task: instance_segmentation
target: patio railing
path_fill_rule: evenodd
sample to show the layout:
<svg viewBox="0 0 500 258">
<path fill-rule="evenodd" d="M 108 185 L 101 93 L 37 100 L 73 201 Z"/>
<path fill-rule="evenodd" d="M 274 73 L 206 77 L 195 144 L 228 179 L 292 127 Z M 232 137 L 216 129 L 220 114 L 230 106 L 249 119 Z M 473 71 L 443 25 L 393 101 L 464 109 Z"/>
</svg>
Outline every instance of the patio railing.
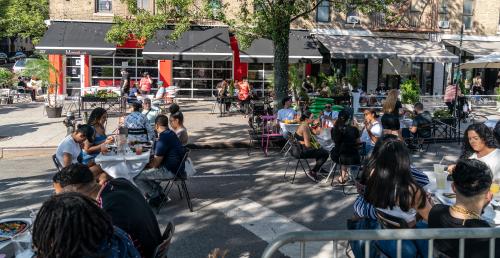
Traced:
<svg viewBox="0 0 500 258">
<path fill-rule="evenodd" d="M 295 257 L 305 258 L 307 251 L 307 243 L 312 244 L 315 242 L 332 242 L 331 249 L 333 253 L 333 257 L 348 257 L 345 253 L 339 254 L 339 247 L 346 246 L 346 241 L 357 240 L 366 240 L 367 242 L 364 246 L 365 257 L 370 257 L 370 241 L 383 240 L 397 240 L 397 257 L 402 258 L 402 240 L 428 240 L 428 257 L 433 257 L 436 252 L 434 246 L 434 240 L 439 239 L 459 239 L 459 258 L 465 258 L 465 239 L 489 239 L 489 258 L 495 257 L 495 239 L 500 237 L 500 228 L 454 228 L 452 229 L 393 229 L 371 230 L 342 230 L 320 231 L 291 232 L 279 236 L 270 243 L 264 251 L 262 258 L 270 258 L 282 248 L 287 245 L 299 245 L 299 251 L 300 255 Z"/>
</svg>

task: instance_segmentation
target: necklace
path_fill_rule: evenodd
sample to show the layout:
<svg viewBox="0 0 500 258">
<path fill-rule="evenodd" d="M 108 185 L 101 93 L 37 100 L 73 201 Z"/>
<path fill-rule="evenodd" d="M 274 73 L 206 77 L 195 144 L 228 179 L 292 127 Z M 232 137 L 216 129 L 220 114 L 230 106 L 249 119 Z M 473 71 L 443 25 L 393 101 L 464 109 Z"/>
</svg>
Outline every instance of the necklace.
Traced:
<svg viewBox="0 0 500 258">
<path fill-rule="evenodd" d="M 481 217 L 479 214 L 473 211 L 471 211 L 465 208 L 457 206 L 458 205 L 454 205 L 450 207 L 453 211 L 467 216 L 471 218 L 469 219 L 480 219 Z M 466 219 L 464 219 L 462 225 L 464 225 Z"/>
</svg>

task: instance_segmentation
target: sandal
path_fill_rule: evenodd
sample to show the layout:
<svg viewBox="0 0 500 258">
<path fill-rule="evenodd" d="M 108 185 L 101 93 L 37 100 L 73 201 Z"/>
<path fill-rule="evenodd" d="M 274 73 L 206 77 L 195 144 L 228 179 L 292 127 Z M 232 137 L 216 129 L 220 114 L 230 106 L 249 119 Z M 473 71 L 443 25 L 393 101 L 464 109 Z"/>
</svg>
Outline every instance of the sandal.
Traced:
<svg viewBox="0 0 500 258">
<path fill-rule="evenodd" d="M 340 176 L 337 178 L 337 182 L 341 185 L 345 185 L 349 180 L 349 179 L 348 177 L 344 177 Z"/>
</svg>

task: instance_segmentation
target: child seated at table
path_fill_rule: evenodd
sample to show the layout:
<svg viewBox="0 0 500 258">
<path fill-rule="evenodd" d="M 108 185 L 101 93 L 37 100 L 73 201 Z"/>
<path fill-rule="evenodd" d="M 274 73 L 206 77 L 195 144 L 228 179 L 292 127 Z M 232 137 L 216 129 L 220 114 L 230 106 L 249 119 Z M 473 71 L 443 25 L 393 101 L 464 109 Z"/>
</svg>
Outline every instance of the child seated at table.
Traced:
<svg viewBox="0 0 500 258">
<path fill-rule="evenodd" d="M 475 159 L 463 159 L 458 161 L 453 174 L 453 179 L 452 188 L 456 195 L 456 203 L 452 206 L 440 204 L 435 205 L 430 211 L 428 224 L 429 228 L 486 228 L 491 226 L 481 216 L 483 210 L 489 203 L 492 199 L 492 194 L 489 189 L 492 183 L 492 173 L 488 166 L 483 162 Z M 470 258 L 489 257 L 489 239 L 470 239 L 465 241 L 465 256 Z M 443 239 L 435 239 L 435 248 L 442 253 L 450 257 L 458 257 L 459 253 L 459 240 Z M 500 257 L 500 243 L 497 238 L 495 245 L 495 257 Z"/>
</svg>

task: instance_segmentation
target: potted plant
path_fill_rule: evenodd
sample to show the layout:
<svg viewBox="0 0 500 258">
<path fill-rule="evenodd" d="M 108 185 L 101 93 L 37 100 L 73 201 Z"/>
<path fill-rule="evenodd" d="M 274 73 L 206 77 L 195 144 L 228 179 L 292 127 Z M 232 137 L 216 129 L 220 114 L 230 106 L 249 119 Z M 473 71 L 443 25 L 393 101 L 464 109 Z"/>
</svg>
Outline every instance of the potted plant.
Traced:
<svg viewBox="0 0 500 258">
<path fill-rule="evenodd" d="M 53 84 L 49 84 L 50 73 L 54 73 L 58 78 L 62 71 L 60 71 L 53 66 L 48 59 L 46 55 L 42 55 L 41 57 L 32 61 L 27 63 L 26 67 L 21 74 L 24 76 L 34 76 L 42 80 L 43 84 L 48 85 L 47 90 L 47 102 L 45 107 L 48 118 L 52 118 L 61 117 L 63 107 L 63 103 L 58 101 L 58 93 L 59 85 L 57 81 Z"/>
<path fill-rule="evenodd" d="M 455 123 L 455 118 L 450 113 L 448 109 L 439 109 L 433 112 L 433 119 L 439 120 L 441 122 L 445 124 L 453 126 Z"/>
<path fill-rule="evenodd" d="M 402 83 L 400 88 L 401 94 L 401 100 L 403 105 L 405 109 L 412 110 L 415 103 L 419 102 L 419 90 L 417 84 L 417 82 L 413 79 L 408 79 Z"/>
<path fill-rule="evenodd" d="M 8 89 L 12 88 L 13 82 L 13 73 L 9 70 L 5 68 L 0 68 L 0 88 L 8 88 Z M 13 100 L 11 95 L 9 97 L 1 99 L 1 104 L 11 104 Z"/>
</svg>

